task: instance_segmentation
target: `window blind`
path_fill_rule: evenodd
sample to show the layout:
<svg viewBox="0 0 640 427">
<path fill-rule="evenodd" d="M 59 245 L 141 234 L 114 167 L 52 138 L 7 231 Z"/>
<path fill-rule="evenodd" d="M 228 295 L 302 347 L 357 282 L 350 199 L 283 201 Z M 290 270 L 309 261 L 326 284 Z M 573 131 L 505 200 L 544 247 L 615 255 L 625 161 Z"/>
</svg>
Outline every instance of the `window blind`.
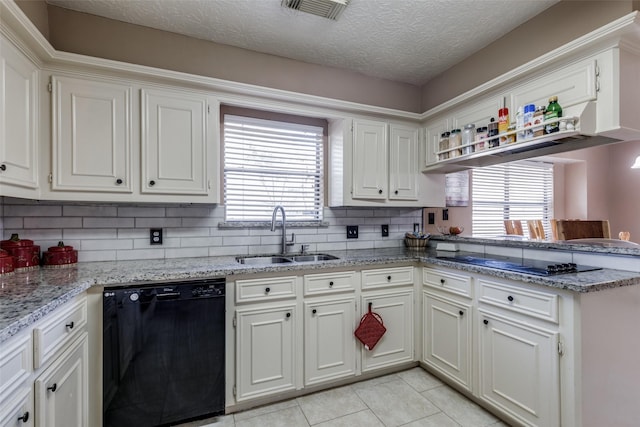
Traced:
<svg viewBox="0 0 640 427">
<path fill-rule="evenodd" d="M 323 185 L 323 128 L 314 126 L 225 114 L 223 119 L 224 145 L 224 196 L 226 221 L 270 221 L 273 209 L 276 205 L 282 205 L 286 211 L 287 221 L 322 221 Z"/>
<path fill-rule="evenodd" d="M 523 227 L 526 231 L 526 220 L 542 220 L 546 236 L 551 236 L 550 221 L 553 215 L 553 165 L 547 163 L 526 161 L 512 163 L 474 169 L 472 179 L 472 217 L 473 235 L 479 237 L 492 237 L 505 234 L 504 220 L 523 220 Z"/>
</svg>

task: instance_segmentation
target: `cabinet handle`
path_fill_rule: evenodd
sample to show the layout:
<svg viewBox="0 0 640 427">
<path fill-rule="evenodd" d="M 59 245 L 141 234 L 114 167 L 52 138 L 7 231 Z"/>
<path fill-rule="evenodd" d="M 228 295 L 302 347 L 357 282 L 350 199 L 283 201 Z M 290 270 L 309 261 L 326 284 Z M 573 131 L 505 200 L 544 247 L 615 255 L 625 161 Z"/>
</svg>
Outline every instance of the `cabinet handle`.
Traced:
<svg viewBox="0 0 640 427">
<path fill-rule="evenodd" d="M 3 171 L 5 171 L 7 168 L 5 164 L 1 164 L 0 166 L 0 170 Z"/>
<path fill-rule="evenodd" d="M 440 282 L 443 286 L 445 283 L 445 279 L 440 279 Z"/>
<path fill-rule="evenodd" d="M 484 322 L 483 323 L 486 325 L 488 325 L 489 321 L 486 319 L 482 321 Z"/>
<path fill-rule="evenodd" d="M 510 294 L 507 298 L 511 303 L 514 299 L 513 296 L 510 296 Z"/>
<path fill-rule="evenodd" d="M 291 313 L 289 312 L 287 313 L 286 314 L 286 318 L 290 318 L 291 317 Z"/>
<path fill-rule="evenodd" d="M 271 287 L 267 287 L 266 289 L 265 287 L 265 292 L 268 293 L 269 293 L 271 289 L 269 288 Z"/>
<path fill-rule="evenodd" d="M 123 180 L 119 178 L 116 180 L 116 184 L 119 185 L 121 185 L 123 182 Z"/>
<path fill-rule="evenodd" d="M 317 312 L 316 308 L 315 310 L 314 308 L 312 311 L 312 314 L 316 314 Z"/>
<path fill-rule="evenodd" d="M 157 183 L 153 180 L 151 180 L 149 183 L 150 186 L 153 186 Z"/>
<path fill-rule="evenodd" d="M 334 284 L 334 282 L 332 281 L 329 282 L 329 287 L 332 287 Z"/>
<path fill-rule="evenodd" d="M 47 387 L 47 390 L 53 392 L 55 392 L 57 389 L 57 383 L 54 383 L 51 387 Z"/>
<path fill-rule="evenodd" d="M 383 193 L 383 190 L 381 189 L 379 189 L 378 193 L 381 194 Z"/>
<path fill-rule="evenodd" d="M 66 326 L 66 328 L 71 329 L 75 328 L 74 327 L 74 322 L 72 321 L 64 326 Z"/>
<path fill-rule="evenodd" d="M 387 280 L 390 281 L 391 281 L 392 277 L 391 276 L 387 276 Z"/>
<path fill-rule="evenodd" d="M 23 421 L 21 422 L 26 423 L 29 419 L 29 413 L 27 410 L 22 416 L 17 419 L 19 421 Z"/>
<path fill-rule="evenodd" d="M 465 315 L 464 314 L 464 313 L 461 309 L 459 312 L 460 317 L 461 316 Z"/>
</svg>

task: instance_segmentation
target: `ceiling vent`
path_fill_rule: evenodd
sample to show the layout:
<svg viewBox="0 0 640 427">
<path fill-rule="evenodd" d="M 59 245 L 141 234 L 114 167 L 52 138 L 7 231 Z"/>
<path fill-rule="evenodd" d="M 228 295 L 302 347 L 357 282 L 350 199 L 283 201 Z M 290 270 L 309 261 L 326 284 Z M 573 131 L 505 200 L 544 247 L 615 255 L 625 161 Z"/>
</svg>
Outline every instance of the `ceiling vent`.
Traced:
<svg viewBox="0 0 640 427">
<path fill-rule="evenodd" d="M 334 20 L 338 19 L 348 4 L 350 0 L 282 0 L 281 6 L 322 17 Z"/>
</svg>

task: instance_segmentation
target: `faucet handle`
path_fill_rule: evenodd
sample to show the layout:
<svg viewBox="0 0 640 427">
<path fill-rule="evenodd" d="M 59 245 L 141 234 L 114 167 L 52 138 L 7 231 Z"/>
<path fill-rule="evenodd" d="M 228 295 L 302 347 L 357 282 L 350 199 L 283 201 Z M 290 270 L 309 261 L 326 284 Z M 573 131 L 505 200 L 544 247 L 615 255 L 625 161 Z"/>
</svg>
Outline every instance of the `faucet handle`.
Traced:
<svg viewBox="0 0 640 427">
<path fill-rule="evenodd" d="M 286 241 L 286 245 L 289 246 L 291 246 L 295 244 L 295 234 L 293 233 L 290 235 L 292 236 L 290 241 Z"/>
<path fill-rule="evenodd" d="M 309 244 L 301 244 L 301 254 L 305 254 L 306 253 L 310 246 Z"/>
</svg>

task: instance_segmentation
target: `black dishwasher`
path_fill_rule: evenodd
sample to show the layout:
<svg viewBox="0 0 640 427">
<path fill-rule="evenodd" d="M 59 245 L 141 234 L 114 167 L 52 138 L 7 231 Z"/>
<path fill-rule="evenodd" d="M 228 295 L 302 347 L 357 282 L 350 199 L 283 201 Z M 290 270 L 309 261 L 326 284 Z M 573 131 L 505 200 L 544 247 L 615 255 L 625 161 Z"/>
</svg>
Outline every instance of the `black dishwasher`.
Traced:
<svg viewBox="0 0 640 427">
<path fill-rule="evenodd" d="M 106 288 L 103 293 L 103 427 L 145 427 L 167 426 L 182 422 L 224 414 L 225 372 L 225 278 L 195 281 L 155 284 L 149 286 Z"/>
</svg>

